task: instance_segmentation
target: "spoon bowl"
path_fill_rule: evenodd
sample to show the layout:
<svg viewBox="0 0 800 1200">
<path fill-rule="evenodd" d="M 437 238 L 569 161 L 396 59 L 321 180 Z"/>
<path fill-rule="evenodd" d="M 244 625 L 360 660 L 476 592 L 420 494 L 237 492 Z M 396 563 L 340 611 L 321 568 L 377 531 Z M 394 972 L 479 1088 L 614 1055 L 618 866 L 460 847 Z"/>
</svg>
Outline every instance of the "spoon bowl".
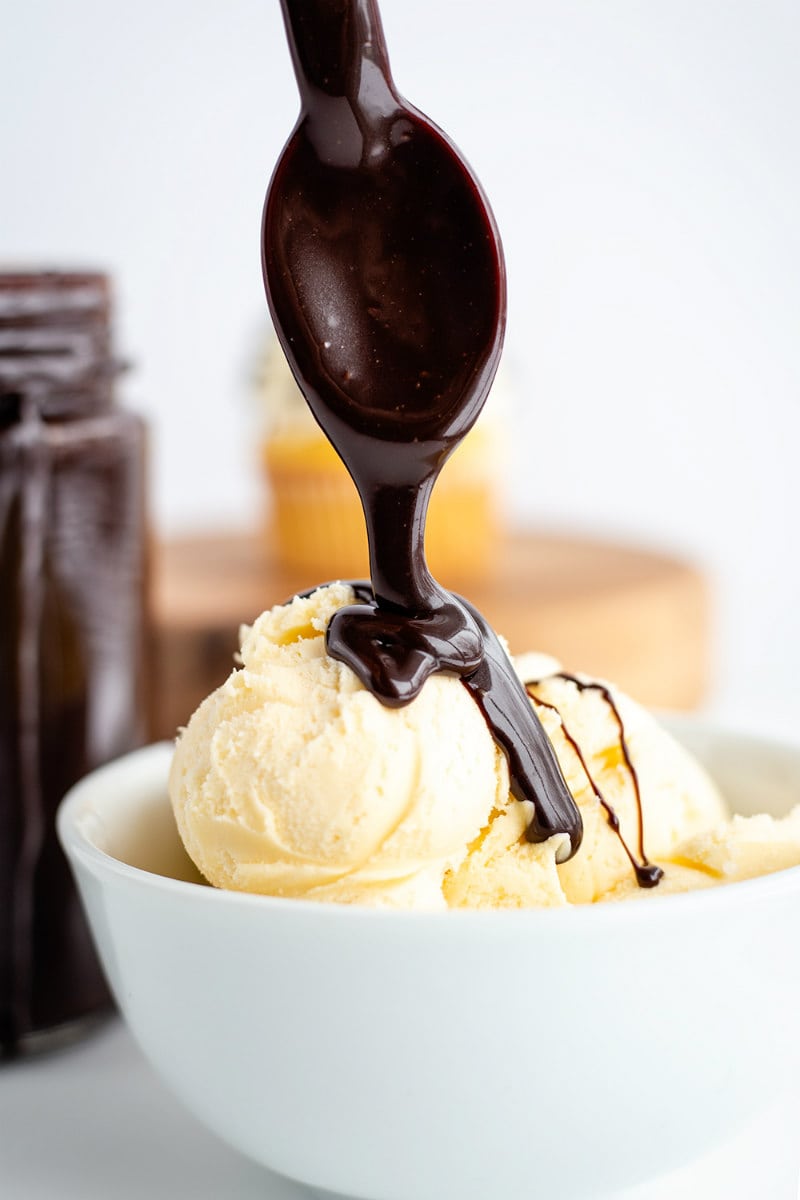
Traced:
<svg viewBox="0 0 800 1200">
<path fill-rule="evenodd" d="M 435 124 L 399 96 L 392 81 L 377 10 L 371 0 L 336 6 L 326 0 L 284 0 L 284 11 L 302 99 L 302 113 L 272 176 L 263 217 L 263 263 L 268 300 L 279 338 L 312 411 L 348 466 L 368 475 L 374 438 L 394 443 L 398 483 L 416 483 L 440 465 L 477 418 L 497 369 L 504 331 L 505 273 L 498 229 L 477 180 L 455 146 Z M 382 460 L 381 480 L 389 480 Z"/>
</svg>

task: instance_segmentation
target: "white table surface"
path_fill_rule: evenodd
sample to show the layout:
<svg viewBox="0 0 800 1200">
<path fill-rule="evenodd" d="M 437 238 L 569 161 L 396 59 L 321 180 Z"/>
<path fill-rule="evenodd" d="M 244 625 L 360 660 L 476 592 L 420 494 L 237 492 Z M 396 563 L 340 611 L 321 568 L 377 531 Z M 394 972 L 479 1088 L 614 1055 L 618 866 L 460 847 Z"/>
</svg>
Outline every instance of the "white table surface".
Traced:
<svg viewBox="0 0 800 1200">
<path fill-rule="evenodd" d="M 209 1134 L 173 1099 L 144 1059 L 119 1019 L 115 1019 L 74 1047 L 0 1067 L 0 1197 L 4 1200 L 255 1200 L 309 1200 L 311 1193 L 250 1163 Z M 790 1114 L 776 1114 L 737 1139 L 737 1144 L 714 1152 L 689 1171 L 681 1171 L 664 1180 L 627 1192 L 621 1200 L 797 1200 L 796 1170 L 780 1161 L 788 1130 L 800 1129 Z"/>
<path fill-rule="evenodd" d="M 6 1200 L 176 1200 L 307 1200 L 309 1192 L 272 1176 L 225 1146 L 184 1111 L 152 1071 L 118 1018 L 70 1048 L 0 1066 L 0 1198 Z"/>
</svg>

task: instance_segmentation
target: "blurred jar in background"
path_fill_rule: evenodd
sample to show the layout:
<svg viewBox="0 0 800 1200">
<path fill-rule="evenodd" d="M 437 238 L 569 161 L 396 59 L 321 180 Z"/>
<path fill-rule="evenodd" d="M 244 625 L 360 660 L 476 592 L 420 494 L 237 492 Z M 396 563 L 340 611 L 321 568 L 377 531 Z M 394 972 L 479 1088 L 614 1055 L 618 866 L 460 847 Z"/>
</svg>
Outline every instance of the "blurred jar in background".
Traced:
<svg viewBox="0 0 800 1200">
<path fill-rule="evenodd" d="M 113 387 L 119 368 L 111 347 L 109 281 L 100 274 L 0 273 L 0 1054 L 7 1056 L 69 1039 L 111 1005 L 94 952 L 68 868 L 56 839 L 53 815 L 66 790 L 87 771 L 141 744 L 146 735 L 145 667 L 147 655 L 144 430 L 140 419 L 114 406 Z"/>
</svg>

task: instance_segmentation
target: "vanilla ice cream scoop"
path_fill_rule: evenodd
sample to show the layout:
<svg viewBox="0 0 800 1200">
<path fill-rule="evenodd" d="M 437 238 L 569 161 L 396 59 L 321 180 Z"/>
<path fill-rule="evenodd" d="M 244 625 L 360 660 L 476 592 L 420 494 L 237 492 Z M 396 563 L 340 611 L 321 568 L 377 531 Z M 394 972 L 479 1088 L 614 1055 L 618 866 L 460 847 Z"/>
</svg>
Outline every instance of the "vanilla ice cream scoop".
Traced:
<svg viewBox="0 0 800 1200">
<path fill-rule="evenodd" d="M 580 850 L 572 859 L 556 866 L 551 843 L 533 847 L 524 840 L 525 821 L 512 804 L 503 812 L 496 811 L 482 838 L 460 866 L 443 881 L 449 904 L 455 907 L 522 907 L 596 902 L 625 880 L 633 895 L 648 889 L 638 887 L 634 868 L 645 858 L 658 865 L 680 841 L 715 827 L 726 818 L 725 805 L 709 776 L 645 709 L 617 690 L 590 679 L 561 674 L 558 662 L 542 655 L 529 654 L 514 662 L 555 750 L 564 776 L 582 815 L 584 834 Z"/>
<path fill-rule="evenodd" d="M 441 884 L 444 873 L 457 867 L 495 808 L 510 803 L 507 766 L 476 705 L 458 679 L 443 674 L 432 677 L 412 705 L 388 709 L 362 686 L 350 669 L 326 655 L 324 632 L 333 611 L 355 599 L 349 586 L 333 585 L 265 613 L 241 635 L 241 667 L 199 707 L 177 744 L 169 782 L 178 827 L 189 854 L 210 883 L 238 890 L 339 901 L 428 908 L 445 907 Z"/>
<path fill-rule="evenodd" d="M 658 890 L 663 894 L 687 892 L 726 883 L 741 881 L 800 865 L 800 804 L 785 817 L 779 820 L 765 814 L 748 817 L 737 815 L 678 843 L 663 861 L 664 879 Z M 604 897 L 613 900 L 631 899 L 635 894 L 628 879 L 623 879 Z"/>
<path fill-rule="evenodd" d="M 681 880 L 697 879 L 697 886 L 758 871 L 758 863 L 800 861 L 800 848 L 781 843 L 780 853 L 763 849 L 775 840 L 759 826 L 742 842 L 737 821 L 729 827 L 723 801 L 706 773 L 644 709 L 616 690 L 583 678 L 561 674 L 557 661 L 529 654 L 515 664 L 554 748 L 584 822 L 581 851 L 567 863 L 558 863 L 561 838 L 535 845 L 525 839 L 532 806 L 511 797 L 506 763 L 472 697 L 456 677 L 434 674 L 413 702 L 397 709 L 382 705 L 346 666 L 327 655 L 324 632 L 335 610 L 355 600 L 351 587 L 336 583 L 267 612 L 241 634 L 241 666 L 199 708 L 178 740 L 170 777 L 170 792 L 178 827 L 190 856 L 210 883 L 236 890 L 340 902 L 411 908 L 560 906 L 640 893 L 632 864 L 646 857 L 665 868 L 666 878 L 653 894 L 677 889 Z M 744 868 L 723 865 L 723 848 L 735 845 Z"/>
</svg>

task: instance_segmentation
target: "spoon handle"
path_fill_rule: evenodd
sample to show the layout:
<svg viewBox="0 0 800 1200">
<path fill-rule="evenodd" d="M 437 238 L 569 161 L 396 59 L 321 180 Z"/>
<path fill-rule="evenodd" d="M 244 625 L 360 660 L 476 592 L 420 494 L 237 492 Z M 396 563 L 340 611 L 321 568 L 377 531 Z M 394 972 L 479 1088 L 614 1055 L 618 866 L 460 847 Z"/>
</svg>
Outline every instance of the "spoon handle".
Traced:
<svg viewBox="0 0 800 1200">
<path fill-rule="evenodd" d="M 418 614 L 427 613 L 453 599 L 435 582 L 428 569 L 424 552 L 424 534 L 427 510 L 435 475 L 431 475 L 419 485 L 404 487 L 374 485 L 366 498 L 362 498 L 368 536 L 371 576 L 375 597 L 379 607 L 397 611 L 412 611 Z"/>
<path fill-rule="evenodd" d="M 280 0 L 293 62 L 304 111 L 313 111 L 323 98 L 346 98 L 354 108 L 374 108 L 378 92 L 388 93 L 394 106 L 396 102 L 382 26 L 376 0 Z"/>
</svg>

